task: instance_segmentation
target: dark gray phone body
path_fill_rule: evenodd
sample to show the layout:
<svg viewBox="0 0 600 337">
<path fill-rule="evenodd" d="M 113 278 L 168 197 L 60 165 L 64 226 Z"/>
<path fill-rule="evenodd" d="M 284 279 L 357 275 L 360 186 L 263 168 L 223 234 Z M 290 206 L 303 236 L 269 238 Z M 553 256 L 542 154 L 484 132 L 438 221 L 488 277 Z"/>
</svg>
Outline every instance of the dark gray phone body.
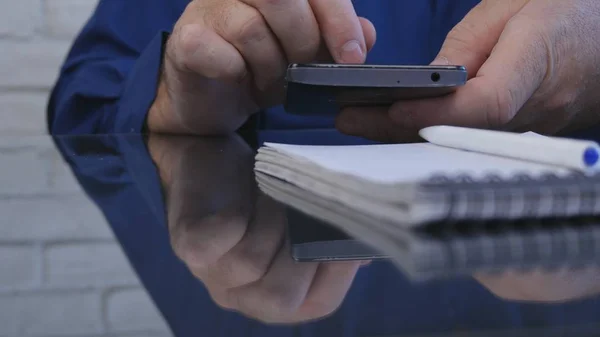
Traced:
<svg viewBox="0 0 600 337">
<path fill-rule="evenodd" d="M 294 260 L 300 262 L 331 261 L 362 260 L 379 260 L 388 258 L 385 254 L 353 237 L 333 227 L 328 224 L 305 214 L 290 207 L 287 207 L 287 215 L 288 233 L 291 245 L 291 255 Z"/>
<path fill-rule="evenodd" d="M 287 112 L 298 114 L 320 114 L 337 113 L 340 108 L 347 106 L 376 106 L 389 105 L 401 100 L 442 96 L 453 92 L 467 82 L 467 72 L 464 66 L 422 66 L 392 65 L 352 65 L 330 64 L 293 64 L 288 67 L 286 77 L 286 99 L 284 105 Z"/>
</svg>

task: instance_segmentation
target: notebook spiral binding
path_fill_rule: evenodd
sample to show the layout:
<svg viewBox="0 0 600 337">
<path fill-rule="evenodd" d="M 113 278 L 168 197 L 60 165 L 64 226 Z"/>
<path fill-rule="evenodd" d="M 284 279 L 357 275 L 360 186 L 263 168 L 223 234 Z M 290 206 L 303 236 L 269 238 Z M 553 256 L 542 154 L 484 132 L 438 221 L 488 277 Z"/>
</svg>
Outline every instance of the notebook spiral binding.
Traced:
<svg viewBox="0 0 600 337">
<path fill-rule="evenodd" d="M 437 175 L 421 185 L 419 198 L 435 207 L 438 214 L 444 214 L 440 217 L 449 220 L 506 219 L 543 217 L 560 217 L 590 215 L 600 215 L 600 173 L 592 175 L 587 175 L 579 173 L 573 173 L 566 176 L 560 176 L 553 174 L 547 174 L 533 178 L 526 174 L 515 175 L 509 179 L 504 179 L 496 175 L 491 175 L 481 179 L 475 179 L 467 175 L 463 175 L 452 178 L 441 175 Z"/>
<path fill-rule="evenodd" d="M 506 271 L 507 269 L 525 272 L 533 270 L 556 271 L 564 268 L 575 269 L 600 265 L 600 219 L 596 218 L 589 219 L 553 220 L 541 227 L 539 221 L 520 221 L 516 223 L 497 224 L 497 228 L 504 228 L 495 233 L 483 230 L 471 232 L 467 234 L 449 233 L 429 238 L 425 244 L 430 248 L 422 250 L 425 253 L 415 256 L 416 273 L 423 278 L 455 275 L 460 274 L 470 274 L 474 271 L 496 273 Z"/>
</svg>

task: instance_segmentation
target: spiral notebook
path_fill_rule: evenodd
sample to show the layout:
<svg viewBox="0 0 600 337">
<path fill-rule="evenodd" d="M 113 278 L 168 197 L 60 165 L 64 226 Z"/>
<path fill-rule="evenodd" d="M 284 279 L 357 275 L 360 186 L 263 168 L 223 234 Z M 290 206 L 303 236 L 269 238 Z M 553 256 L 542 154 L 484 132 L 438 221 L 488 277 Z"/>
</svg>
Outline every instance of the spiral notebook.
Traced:
<svg viewBox="0 0 600 337">
<path fill-rule="evenodd" d="M 596 216 L 600 215 L 600 175 L 577 172 L 561 167 L 443 147 L 428 143 L 354 146 L 304 146 L 266 143 L 257 153 L 255 168 L 258 185 L 267 194 L 285 204 L 346 232 L 385 252 L 414 277 L 428 277 L 486 270 L 491 271 L 511 267 L 557 266 L 599 262 L 600 257 L 600 230 L 595 226 Z"/>
</svg>

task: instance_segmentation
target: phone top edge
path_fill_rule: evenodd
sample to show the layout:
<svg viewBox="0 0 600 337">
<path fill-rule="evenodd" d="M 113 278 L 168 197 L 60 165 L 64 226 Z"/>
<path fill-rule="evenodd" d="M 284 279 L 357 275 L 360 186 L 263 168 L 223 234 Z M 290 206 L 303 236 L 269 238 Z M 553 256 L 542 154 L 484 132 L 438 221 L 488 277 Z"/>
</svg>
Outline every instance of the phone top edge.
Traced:
<svg viewBox="0 0 600 337">
<path fill-rule="evenodd" d="M 288 70 L 296 69 L 309 68 L 329 69 L 333 68 L 340 69 L 379 69 L 412 70 L 443 70 L 466 71 L 466 67 L 462 65 L 390 65 L 368 64 L 344 64 L 322 63 L 293 63 L 288 65 Z"/>
<path fill-rule="evenodd" d="M 467 80 L 467 73 L 464 66 L 367 66 L 361 65 L 325 66 L 321 67 L 312 65 L 306 67 L 301 65 L 289 67 L 286 74 L 286 82 L 309 85 L 325 86 L 358 87 L 386 87 L 390 88 L 411 87 L 452 87 L 464 85 Z"/>
</svg>

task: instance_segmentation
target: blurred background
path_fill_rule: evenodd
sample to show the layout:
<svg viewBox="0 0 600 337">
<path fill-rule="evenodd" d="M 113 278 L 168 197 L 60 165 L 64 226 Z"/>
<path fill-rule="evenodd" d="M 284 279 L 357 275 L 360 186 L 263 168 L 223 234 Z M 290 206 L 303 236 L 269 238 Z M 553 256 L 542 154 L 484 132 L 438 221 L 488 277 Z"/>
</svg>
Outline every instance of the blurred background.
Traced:
<svg viewBox="0 0 600 337">
<path fill-rule="evenodd" d="M 48 92 L 57 75 L 58 69 L 69 47 L 71 41 L 92 12 L 96 4 L 96 0 L 0 0 L 0 103 L 2 107 L 0 130 L 3 134 L 12 133 L 40 133 L 45 131 L 45 123 L 44 108 Z"/>
<path fill-rule="evenodd" d="M 22 138 L 16 136 L 46 134 L 45 106 L 49 91 L 58 73 L 59 67 L 74 37 L 96 6 L 96 0 L 0 0 L 0 166 L 2 170 L 0 177 L 0 317 L 0 337 L 37 336 L 68 336 L 91 337 L 109 336 L 138 337 L 169 336 L 168 328 L 133 272 L 99 211 L 85 196 L 51 143 L 41 137 Z"/>
</svg>

